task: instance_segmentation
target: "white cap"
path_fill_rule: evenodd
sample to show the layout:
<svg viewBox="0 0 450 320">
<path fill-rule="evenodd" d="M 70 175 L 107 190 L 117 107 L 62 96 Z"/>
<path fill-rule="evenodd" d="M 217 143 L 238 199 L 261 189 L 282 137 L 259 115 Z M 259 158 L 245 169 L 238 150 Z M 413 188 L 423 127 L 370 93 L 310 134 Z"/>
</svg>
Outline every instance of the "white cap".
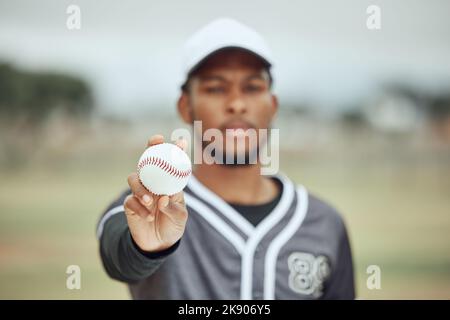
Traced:
<svg viewBox="0 0 450 320">
<path fill-rule="evenodd" d="M 262 58 L 269 66 L 273 65 L 273 59 L 271 50 L 262 36 L 252 29 L 230 18 L 221 18 L 211 22 L 192 35 L 187 41 L 184 47 L 183 54 L 183 64 L 184 82 L 192 70 L 207 57 L 213 53 L 221 49 L 232 47 L 242 48 L 251 52 Z"/>
</svg>

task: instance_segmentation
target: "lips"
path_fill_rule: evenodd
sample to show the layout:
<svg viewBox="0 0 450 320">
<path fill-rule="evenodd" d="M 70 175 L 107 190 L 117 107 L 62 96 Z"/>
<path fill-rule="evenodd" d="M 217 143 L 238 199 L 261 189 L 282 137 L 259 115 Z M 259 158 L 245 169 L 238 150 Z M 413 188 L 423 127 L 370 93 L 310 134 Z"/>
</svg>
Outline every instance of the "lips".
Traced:
<svg viewBox="0 0 450 320">
<path fill-rule="evenodd" d="M 230 129 L 232 130 L 241 129 L 246 130 L 254 127 L 247 122 L 243 121 L 231 121 L 222 126 L 222 130 Z"/>
<path fill-rule="evenodd" d="M 231 121 L 222 126 L 222 132 L 227 136 L 238 138 L 242 138 L 247 136 L 248 132 L 246 131 L 249 129 L 253 129 L 253 126 L 248 123 L 249 122 L 241 121 Z"/>
</svg>

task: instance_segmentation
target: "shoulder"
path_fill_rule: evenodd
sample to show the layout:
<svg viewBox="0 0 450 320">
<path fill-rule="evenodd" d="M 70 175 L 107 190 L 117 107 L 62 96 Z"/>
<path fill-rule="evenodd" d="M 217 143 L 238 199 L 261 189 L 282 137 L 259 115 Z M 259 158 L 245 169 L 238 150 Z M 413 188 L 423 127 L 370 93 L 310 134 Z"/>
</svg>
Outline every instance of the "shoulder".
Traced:
<svg viewBox="0 0 450 320">
<path fill-rule="evenodd" d="M 118 207 L 122 206 L 124 201 L 127 196 L 131 194 L 131 189 L 129 188 L 127 188 L 118 193 L 118 194 L 113 200 L 107 207 L 104 211 L 103 214 L 103 215 L 107 213 L 109 211 Z"/>
<path fill-rule="evenodd" d="M 337 210 L 335 206 L 321 197 L 314 193 L 306 189 L 302 186 L 297 187 L 300 191 L 302 189 L 306 190 L 308 202 L 308 206 L 307 211 L 304 222 L 304 225 L 314 226 L 318 232 L 322 232 L 326 234 L 334 234 L 340 236 L 344 233 L 346 233 L 345 221 L 341 213 Z"/>
<path fill-rule="evenodd" d="M 113 216 L 120 217 L 120 213 L 124 212 L 123 204 L 125 199 L 131 192 L 131 188 L 127 188 L 121 191 L 110 203 L 102 212 L 96 226 L 97 237 L 100 238 L 102 234 L 105 225 L 107 221 L 111 220 Z"/>
</svg>

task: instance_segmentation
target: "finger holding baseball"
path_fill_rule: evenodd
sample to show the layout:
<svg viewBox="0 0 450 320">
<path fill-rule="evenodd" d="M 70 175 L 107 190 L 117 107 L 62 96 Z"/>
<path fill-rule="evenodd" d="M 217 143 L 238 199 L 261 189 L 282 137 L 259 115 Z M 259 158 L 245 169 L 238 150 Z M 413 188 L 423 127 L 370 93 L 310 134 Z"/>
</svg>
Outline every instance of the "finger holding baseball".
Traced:
<svg viewBox="0 0 450 320">
<path fill-rule="evenodd" d="M 151 207 L 155 200 L 154 195 L 149 192 L 142 184 L 137 173 L 133 172 L 128 177 L 128 183 L 133 194 L 141 203 L 141 204 L 147 208 L 151 208 Z"/>
<path fill-rule="evenodd" d="M 160 134 L 156 134 L 156 135 L 151 136 L 147 143 L 147 148 L 158 144 L 164 143 L 164 136 Z M 184 139 L 179 139 L 176 143 L 176 145 L 184 151 L 186 152 L 187 146 L 187 141 Z"/>
<path fill-rule="evenodd" d="M 156 134 L 156 135 L 151 136 L 147 143 L 147 148 L 151 146 L 159 144 L 164 143 L 164 136 L 160 134 Z"/>
<path fill-rule="evenodd" d="M 179 139 L 176 143 L 176 145 L 180 148 L 185 152 L 187 152 L 187 141 L 184 139 Z"/>
<path fill-rule="evenodd" d="M 136 215 L 141 218 L 143 219 L 147 219 L 148 213 L 148 212 L 147 208 L 142 205 L 136 197 L 132 195 L 129 195 L 125 198 L 124 203 L 125 215 L 130 216 Z"/>
<path fill-rule="evenodd" d="M 184 200 L 184 195 L 182 191 L 171 196 L 162 196 L 158 201 L 158 207 L 161 212 L 165 214 L 168 218 L 172 220 L 173 223 L 180 223 L 186 222 L 188 214 L 187 211 Z"/>
</svg>

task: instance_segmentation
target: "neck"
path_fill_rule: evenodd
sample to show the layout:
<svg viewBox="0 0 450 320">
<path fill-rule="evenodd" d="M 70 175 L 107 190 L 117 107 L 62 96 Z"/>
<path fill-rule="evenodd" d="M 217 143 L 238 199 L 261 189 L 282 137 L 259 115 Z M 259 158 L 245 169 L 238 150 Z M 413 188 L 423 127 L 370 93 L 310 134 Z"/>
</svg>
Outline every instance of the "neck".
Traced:
<svg viewBox="0 0 450 320">
<path fill-rule="evenodd" d="M 214 164 L 209 165 L 204 163 L 196 166 L 193 173 L 196 178 L 204 185 L 215 193 L 225 201 L 231 203 L 247 205 L 255 205 L 269 202 L 277 196 L 279 191 L 276 183 L 271 179 L 260 174 L 260 165 L 258 164 L 234 167 L 224 165 Z"/>
</svg>

